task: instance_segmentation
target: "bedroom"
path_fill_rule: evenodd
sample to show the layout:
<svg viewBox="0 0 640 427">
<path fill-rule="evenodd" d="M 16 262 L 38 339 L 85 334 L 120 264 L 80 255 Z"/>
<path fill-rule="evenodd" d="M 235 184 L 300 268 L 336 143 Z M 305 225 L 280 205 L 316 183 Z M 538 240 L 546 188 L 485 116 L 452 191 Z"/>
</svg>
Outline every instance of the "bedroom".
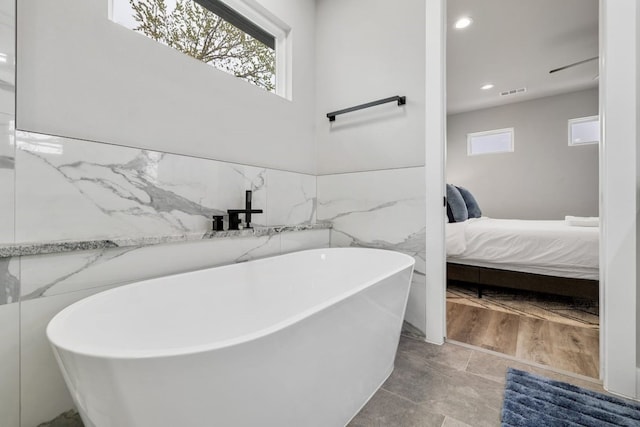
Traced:
<svg viewBox="0 0 640 427">
<path fill-rule="evenodd" d="M 473 17 L 468 28 L 448 30 L 447 40 L 448 69 L 447 114 L 447 182 L 470 190 L 477 200 L 483 216 L 495 220 L 520 220 L 507 222 L 512 227 L 546 224 L 564 225 L 565 216 L 598 217 L 598 143 L 569 143 L 569 120 L 588 118 L 577 123 L 598 128 L 598 62 L 593 60 L 551 73 L 553 69 L 598 56 L 598 1 L 569 1 L 548 3 L 530 2 L 524 7 L 502 0 L 483 2 L 481 10 L 469 1 L 452 0 L 447 3 L 450 22 L 464 16 Z M 488 232 L 488 221 L 473 219 L 462 224 L 447 224 L 448 244 L 458 234 L 458 248 L 449 248 L 449 279 L 499 285 L 504 287 L 483 286 L 483 299 L 476 296 L 480 287 L 450 281 L 447 309 L 448 339 L 465 343 L 579 374 L 597 378 L 599 365 L 598 323 L 598 227 L 567 227 L 572 236 L 562 251 L 546 250 L 552 259 L 563 260 L 555 265 L 540 259 L 540 249 L 557 243 L 553 229 L 544 242 L 544 230 L 526 231 L 536 239 L 528 242 L 529 248 L 520 248 L 523 259 L 518 260 L 515 253 L 500 253 L 514 242 L 514 236 L 497 237 L 496 231 Z M 484 131 L 509 132 L 512 139 L 500 147 L 505 152 L 469 156 L 468 136 L 485 137 Z M 489 241 L 468 240 L 470 226 L 485 228 L 482 234 L 491 236 Z M 535 345 L 542 334 L 557 336 L 559 342 Z M 519 271 L 516 275 L 489 277 L 495 269 Z M 475 245 L 483 254 L 470 254 L 466 244 Z M 478 266 L 493 269 L 483 271 L 482 280 L 478 280 Z M 563 294 L 531 293 L 531 289 Z M 563 347 L 560 342 L 575 343 Z"/>
</svg>

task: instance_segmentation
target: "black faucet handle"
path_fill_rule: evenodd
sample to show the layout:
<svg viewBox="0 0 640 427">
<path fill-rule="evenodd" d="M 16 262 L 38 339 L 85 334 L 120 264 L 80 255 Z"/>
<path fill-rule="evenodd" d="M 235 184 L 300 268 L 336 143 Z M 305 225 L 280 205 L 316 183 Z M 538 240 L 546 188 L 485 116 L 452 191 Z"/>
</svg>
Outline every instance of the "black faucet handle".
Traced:
<svg viewBox="0 0 640 427">
<path fill-rule="evenodd" d="M 229 230 L 238 230 L 241 223 L 239 216 L 239 214 L 245 214 L 245 224 L 244 228 L 251 228 L 251 214 L 256 213 L 263 213 L 263 209 L 230 209 L 226 211 L 229 213 Z"/>
<path fill-rule="evenodd" d="M 241 212 L 241 210 L 228 210 L 229 216 L 229 230 L 238 230 L 241 222 L 239 215 Z"/>
<path fill-rule="evenodd" d="M 257 213 L 263 213 L 263 210 L 261 209 L 249 209 L 251 210 L 243 209 L 230 209 L 226 211 L 231 215 L 234 214 L 238 214 Z"/>
<path fill-rule="evenodd" d="M 213 218 L 212 231 L 223 231 L 223 216 L 221 215 L 215 215 L 211 218 Z"/>
</svg>

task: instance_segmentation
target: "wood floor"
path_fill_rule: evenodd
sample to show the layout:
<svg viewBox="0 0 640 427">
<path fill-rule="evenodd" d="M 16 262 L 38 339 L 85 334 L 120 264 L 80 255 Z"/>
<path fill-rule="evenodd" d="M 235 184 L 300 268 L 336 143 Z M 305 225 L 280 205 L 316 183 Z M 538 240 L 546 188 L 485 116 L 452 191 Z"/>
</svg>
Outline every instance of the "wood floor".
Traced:
<svg viewBox="0 0 640 427">
<path fill-rule="evenodd" d="M 569 325 L 544 319 L 540 319 L 447 301 L 447 329 L 448 339 L 472 345 L 530 361 L 594 378 L 598 378 L 599 362 L 599 329 Z"/>
</svg>

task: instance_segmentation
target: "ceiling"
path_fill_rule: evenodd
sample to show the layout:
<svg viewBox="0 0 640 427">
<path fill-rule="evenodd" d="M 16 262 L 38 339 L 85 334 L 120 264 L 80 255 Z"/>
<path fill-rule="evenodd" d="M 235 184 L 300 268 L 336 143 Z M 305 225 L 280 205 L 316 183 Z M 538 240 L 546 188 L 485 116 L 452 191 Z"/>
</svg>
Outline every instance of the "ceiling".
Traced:
<svg viewBox="0 0 640 427">
<path fill-rule="evenodd" d="M 551 74 L 549 70 L 598 55 L 598 0 L 447 0 L 447 113 L 453 114 L 579 90 L 597 86 L 598 61 L 593 61 Z M 455 20 L 464 15 L 470 16 L 474 21 L 467 29 L 458 30 L 454 28 Z M 526 92 L 502 97 L 499 92 L 526 87 Z M 494 88 L 487 90 L 479 89 L 486 83 L 495 84 Z"/>
</svg>

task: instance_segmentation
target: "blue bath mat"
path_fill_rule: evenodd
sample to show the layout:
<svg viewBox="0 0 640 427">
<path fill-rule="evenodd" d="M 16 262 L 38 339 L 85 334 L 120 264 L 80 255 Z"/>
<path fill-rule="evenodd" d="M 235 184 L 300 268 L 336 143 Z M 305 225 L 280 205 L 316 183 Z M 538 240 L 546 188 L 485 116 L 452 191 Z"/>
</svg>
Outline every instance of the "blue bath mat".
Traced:
<svg viewBox="0 0 640 427">
<path fill-rule="evenodd" d="M 640 426 L 640 403 L 635 402 L 598 393 L 562 382 L 553 380 L 511 368 L 508 372 L 501 418 L 503 427 L 538 427 L 542 426 L 557 427 L 585 426 L 590 427 L 617 426 Z"/>
</svg>

